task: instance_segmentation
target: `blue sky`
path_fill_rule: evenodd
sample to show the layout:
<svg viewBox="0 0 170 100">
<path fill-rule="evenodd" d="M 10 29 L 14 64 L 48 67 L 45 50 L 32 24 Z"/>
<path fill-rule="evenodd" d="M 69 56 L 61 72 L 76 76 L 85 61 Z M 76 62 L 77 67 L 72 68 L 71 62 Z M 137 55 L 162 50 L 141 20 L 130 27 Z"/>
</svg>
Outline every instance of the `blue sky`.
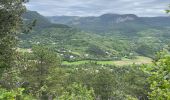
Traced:
<svg viewBox="0 0 170 100">
<path fill-rule="evenodd" d="M 37 11 L 41 14 L 45 16 L 55 16 L 59 15 L 76 16 L 98 16 L 107 13 L 126 14 L 135 14 L 139 16 L 145 16 L 149 17 L 156 16 L 165 16 L 168 14 L 165 14 L 164 10 L 167 9 L 168 5 L 169 3 L 170 5 L 170 0 L 30 0 L 30 2 L 26 4 L 27 8 L 30 10 Z"/>
</svg>

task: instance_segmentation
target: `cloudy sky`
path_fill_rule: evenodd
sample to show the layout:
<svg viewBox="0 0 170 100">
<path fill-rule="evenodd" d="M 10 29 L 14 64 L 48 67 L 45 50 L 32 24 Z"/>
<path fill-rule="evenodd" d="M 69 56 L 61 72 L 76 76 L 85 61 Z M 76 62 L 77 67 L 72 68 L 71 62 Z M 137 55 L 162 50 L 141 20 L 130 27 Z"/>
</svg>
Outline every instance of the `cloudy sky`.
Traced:
<svg viewBox="0 0 170 100">
<path fill-rule="evenodd" d="M 164 10 L 167 9 L 168 5 L 169 3 L 170 5 L 170 0 L 30 0 L 30 2 L 26 4 L 27 8 L 30 10 L 37 11 L 43 15 L 46 16 L 66 15 L 71 16 L 96 16 L 107 13 L 126 14 L 135 14 L 139 16 L 163 16 L 167 15 Z"/>
</svg>

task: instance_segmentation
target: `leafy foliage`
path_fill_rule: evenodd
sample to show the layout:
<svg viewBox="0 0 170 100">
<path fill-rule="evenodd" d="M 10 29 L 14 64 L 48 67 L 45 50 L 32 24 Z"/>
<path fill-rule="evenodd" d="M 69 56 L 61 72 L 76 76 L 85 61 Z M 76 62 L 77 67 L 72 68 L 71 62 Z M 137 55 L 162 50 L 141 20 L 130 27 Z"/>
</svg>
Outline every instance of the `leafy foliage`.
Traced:
<svg viewBox="0 0 170 100">
<path fill-rule="evenodd" d="M 74 84 L 69 87 L 68 88 L 68 92 L 64 92 L 63 95 L 62 95 L 58 98 L 61 100 L 94 100 L 94 93 L 93 89 L 89 90 L 85 89 L 87 88 L 82 86 L 82 85 L 74 83 Z"/>
<path fill-rule="evenodd" d="M 99 98 L 103 100 L 111 99 L 122 100 L 126 100 L 128 96 L 132 97 L 133 98 L 143 98 L 143 99 L 147 98 L 147 93 L 146 95 L 145 90 L 148 88 L 146 87 L 144 88 L 146 81 L 147 75 L 142 72 L 137 66 L 135 67 L 125 66 L 121 68 L 119 68 L 111 66 L 104 66 L 104 68 L 100 67 L 103 65 L 95 65 L 94 63 L 92 64 L 88 64 L 77 66 L 79 68 L 75 68 L 75 70 L 70 76 L 69 80 L 71 80 L 68 82 L 70 85 L 70 81 L 82 83 L 87 86 L 93 88 L 96 98 Z"/>
<path fill-rule="evenodd" d="M 22 24 L 22 18 L 21 16 L 24 11 L 25 11 L 25 7 L 22 4 L 22 0 L 17 0 L 13 1 L 9 0 L 1 0 L 0 3 L 0 35 L 0 68 L 5 68 L 12 67 L 14 58 L 15 58 L 14 55 L 17 39 L 16 38 L 17 34 L 20 29 L 20 27 Z"/>
<path fill-rule="evenodd" d="M 149 76 L 148 81 L 150 85 L 149 99 L 150 98 L 152 100 L 169 100 L 170 98 L 170 75 L 169 77 L 170 73 L 170 58 L 169 54 L 168 56 L 162 54 L 167 54 L 163 52 L 165 51 L 162 52 L 160 53 L 158 57 L 159 57 L 159 58 L 153 67 L 149 69 L 150 77 Z"/>
<path fill-rule="evenodd" d="M 39 98 L 44 95 L 46 94 L 46 85 L 48 82 L 48 75 L 60 65 L 60 60 L 55 52 L 47 48 L 42 46 L 43 45 L 38 45 L 33 48 L 33 55 L 29 56 L 27 56 L 27 60 L 25 60 L 26 62 L 23 61 L 22 64 L 27 64 L 23 67 L 25 67 L 25 69 L 22 69 L 21 72 L 21 76 L 23 77 L 23 81 L 27 83 L 28 83 L 25 87 L 27 92 L 32 94 L 38 97 Z M 26 56 L 25 54 L 24 56 Z"/>
<path fill-rule="evenodd" d="M 23 94 L 23 90 L 25 89 L 19 88 L 17 90 L 13 90 L 9 91 L 5 89 L 1 88 L 0 89 L 0 100 L 22 100 L 20 99 L 25 100 L 31 100 L 29 99 L 34 100 L 36 99 L 34 99 L 30 96 L 26 95 Z"/>
</svg>

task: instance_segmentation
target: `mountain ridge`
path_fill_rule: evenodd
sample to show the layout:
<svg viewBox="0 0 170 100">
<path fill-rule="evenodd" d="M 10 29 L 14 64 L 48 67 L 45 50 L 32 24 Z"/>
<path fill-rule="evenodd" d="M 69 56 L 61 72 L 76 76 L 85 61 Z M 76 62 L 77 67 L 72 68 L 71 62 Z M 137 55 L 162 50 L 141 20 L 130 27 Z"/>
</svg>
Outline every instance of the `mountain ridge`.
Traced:
<svg viewBox="0 0 170 100">
<path fill-rule="evenodd" d="M 52 23 L 65 24 L 69 26 L 79 28 L 85 31 L 92 32 L 100 33 L 101 32 L 108 32 L 118 30 L 122 30 L 122 32 L 128 32 L 130 31 L 124 31 L 127 29 L 122 29 L 124 26 L 124 28 L 128 28 L 128 30 L 132 30 L 131 32 L 137 32 L 133 30 L 141 30 L 149 28 L 160 28 L 169 27 L 170 25 L 170 18 L 168 17 L 139 17 L 134 14 L 104 14 L 100 16 L 95 17 L 97 16 L 82 17 L 76 16 L 59 16 L 47 17 Z"/>
<path fill-rule="evenodd" d="M 51 23 L 50 20 L 49 20 L 44 16 L 43 16 L 37 12 L 35 11 L 26 11 L 22 16 L 25 22 L 26 20 L 26 23 L 29 23 L 35 20 L 36 20 L 36 24 L 34 28 L 35 29 L 39 29 L 53 27 L 58 27 L 62 28 L 69 27 L 69 26 L 61 24 L 59 24 Z"/>
</svg>

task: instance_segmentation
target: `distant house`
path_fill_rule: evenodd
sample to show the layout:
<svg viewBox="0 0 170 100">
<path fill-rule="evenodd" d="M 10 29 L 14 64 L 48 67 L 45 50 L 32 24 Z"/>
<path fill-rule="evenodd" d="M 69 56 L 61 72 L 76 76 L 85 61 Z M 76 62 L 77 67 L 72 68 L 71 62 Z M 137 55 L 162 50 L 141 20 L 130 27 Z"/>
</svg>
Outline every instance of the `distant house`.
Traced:
<svg viewBox="0 0 170 100">
<path fill-rule="evenodd" d="M 71 59 L 73 59 L 75 57 L 71 55 L 70 58 Z"/>
</svg>

